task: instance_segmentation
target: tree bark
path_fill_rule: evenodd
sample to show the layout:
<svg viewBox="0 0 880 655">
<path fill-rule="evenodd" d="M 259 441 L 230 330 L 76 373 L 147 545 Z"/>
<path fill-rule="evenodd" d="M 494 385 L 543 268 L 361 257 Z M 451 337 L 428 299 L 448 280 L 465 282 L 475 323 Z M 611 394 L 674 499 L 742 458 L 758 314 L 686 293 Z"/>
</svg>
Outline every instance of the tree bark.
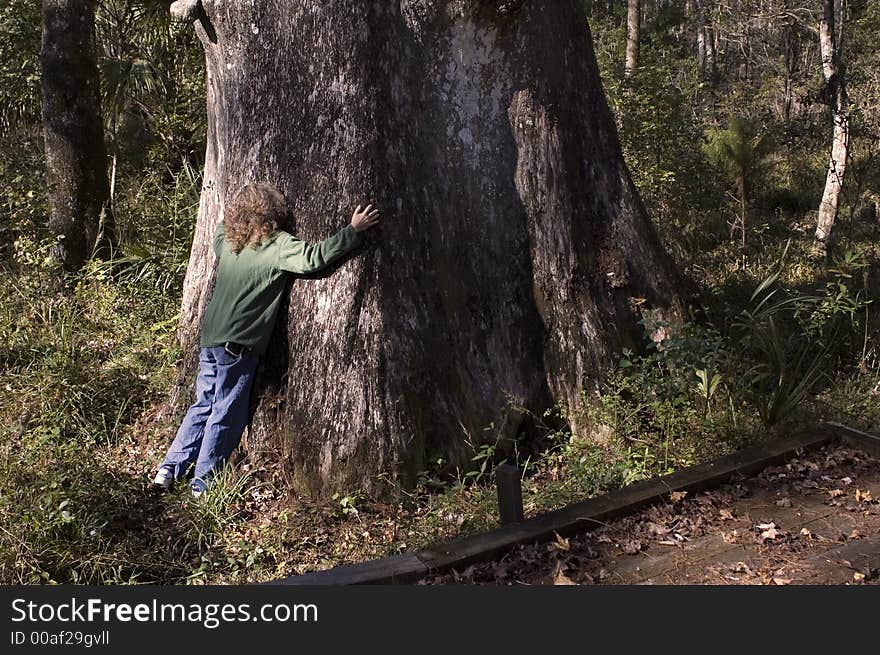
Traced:
<svg viewBox="0 0 880 655">
<path fill-rule="evenodd" d="M 180 410 L 191 394 L 201 317 L 210 293 L 215 263 L 209 241 L 227 198 L 247 182 L 269 181 L 284 191 L 292 205 L 299 237 L 318 241 L 344 225 L 356 203 L 373 202 L 386 216 L 360 252 L 327 275 L 292 281 L 286 313 L 279 321 L 256 394 L 258 405 L 248 441 L 249 449 L 277 459 L 280 450 L 294 488 L 317 495 L 335 490 L 374 489 L 383 475 L 407 484 L 440 457 L 450 466 L 466 466 L 478 445 L 528 435 L 534 415 L 560 402 L 576 432 L 586 434 L 585 398 L 623 345 L 638 346 L 643 336 L 638 320 L 683 315 L 680 279 L 659 243 L 623 161 L 615 128 L 602 89 L 580 0 L 491 3 L 481 1 L 364 3 L 359 0 L 265 0 L 258 4 L 206 0 L 196 28 L 206 50 L 209 129 L 203 193 L 185 286 L 180 334 L 187 357 L 171 399 Z"/>
<path fill-rule="evenodd" d="M 822 198 L 820 202 L 814 242 L 814 249 L 817 254 L 824 255 L 831 240 L 834 226 L 839 210 L 847 163 L 849 144 L 849 120 L 845 73 L 842 55 L 842 38 L 846 7 L 846 0 L 823 0 L 823 17 L 819 24 L 820 45 L 823 73 L 826 83 L 826 91 L 831 110 L 833 127 L 831 153 Z"/>
<path fill-rule="evenodd" d="M 101 112 L 100 90 L 94 36 L 95 4 L 93 0 L 44 0 L 41 64 L 44 141 L 50 209 L 49 227 L 53 233 L 61 237 L 56 254 L 66 270 L 77 270 L 93 254 L 100 254 L 113 240 L 113 223 L 108 204 L 109 194 Z"/>
<path fill-rule="evenodd" d="M 629 76 L 633 75 L 638 67 L 639 51 L 639 45 L 641 21 L 641 0 L 628 0 L 627 10 L 627 38 L 625 68 L 625 74 Z"/>
<path fill-rule="evenodd" d="M 717 76 L 715 49 L 715 37 L 705 5 L 708 0 L 695 0 L 696 8 L 697 32 L 696 36 L 698 65 L 703 79 L 714 81 Z"/>
</svg>

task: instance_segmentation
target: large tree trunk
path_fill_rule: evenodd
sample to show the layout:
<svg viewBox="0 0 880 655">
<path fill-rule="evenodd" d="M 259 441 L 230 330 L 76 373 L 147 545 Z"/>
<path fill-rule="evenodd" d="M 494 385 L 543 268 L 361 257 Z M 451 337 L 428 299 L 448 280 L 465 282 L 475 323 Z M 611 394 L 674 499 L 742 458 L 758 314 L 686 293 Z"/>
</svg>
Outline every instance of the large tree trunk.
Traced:
<svg viewBox="0 0 880 655">
<path fill-rule="evenodd" d="M 626 50 L 625 73 L 628 77 L 634 74 L 638 66 L 641 19 L 641 0 L 628 0 L 627 11 L 627 39 Z"/>
<path fill-rule="evenodd" d="M 814 244 L 815 251 L 821 255 L 825 254 L 832 235 L 833 227 L 839 210 L 847 163 L 849 144 L 849 121 L 845 74 L 842 57 L 842 38 L 846 7 L 846 0 L 823 0 L 823 17 L 820 23 L 820 49 L 828 99 L 831 109 L 833 128 L 831 154 L 827 171 L 825 185 L 819 208 Z"/>
<path fill-rule="evenodd" d="M 109 193 L 106 166 L 106 152 L 104 144 L 99 82 L 94 35 L 95 0 L 44 0 L 41 68 L 44 138 L 50 208 L 49 226 L 53 233 L 62 237 L 56 254 L 67 270 L 77 270 L 94 252 L 98 254 L 112 241 L 113 227 L 108 205 Z"/>
<path fill-rule="evenodd" d="M 203 194 L 186 282 L 180 333 L 187 357 L 174 399 L 179 408 L 190 396 L 201 316 L 210 294 L 214 265 L 209 239 L 227 198 L 245 183 L 260 180 L 276 184 L 289 196 L 301 238 L 319 240 L 343 226 L 357 203 L 372 202 L 384 209 L 384 224 L 369 234 L 364 250 L 326 277 L 295 280 L 267 357 L 249 447 L 282 452 L 293 484 L 301 491 L 372 489 L 382 473 L 407 483 L 431 461 L 465 466 L 477 445 L 528 432 L 529 416 L 560 402 L 577 431 L 585 432 L 584 397 L 623 345 L 637 345 L 643 336 L 639 318 L 681 315 L 680 280 L 660 246 L 626 168 L 599 77 L 580 0 L 491 3 L 479 1 L 366 3 L 359 0 L 234 2 L 207 0 L 196 28 L 206 49 L 209 131 Z"/>
</svg>

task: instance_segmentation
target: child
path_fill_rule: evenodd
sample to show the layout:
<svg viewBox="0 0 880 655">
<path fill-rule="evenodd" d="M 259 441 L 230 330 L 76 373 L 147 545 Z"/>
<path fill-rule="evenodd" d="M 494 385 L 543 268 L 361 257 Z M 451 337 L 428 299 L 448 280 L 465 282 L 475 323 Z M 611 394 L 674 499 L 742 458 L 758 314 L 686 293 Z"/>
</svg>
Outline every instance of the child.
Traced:
<svg viewBox="0 0 880 655">
<path fill-rule="evenodd" d="M 203 319 L 199 371 L 196 381 L 196 400 L 186 414 L 152 484 L 167 490 L 174 481 L 184 478 L 191 465 L 195 465 L 190 489 L 196 498 L 206 491 L 212 477 L 224 464 L 238 444 L 249 418 L 250 390 L 259 359 L 266 350 L 283 292 L 287 273 L 311 274 L 328 266 L 361 242 L 360 233 L 379 223 L 379 212 L 370 205 L 355 210 L 350 224 L 328 239 L 315 244 L 306 243 L 279 229 L 287 210 L 286 200 L 281 192 L 269 184 L 253 184 L 245 187 L 226 209 L 225 218 L 217 226 L 213 242 L 215 254 L 219 261 L 214 292 Z"/>
</svg>

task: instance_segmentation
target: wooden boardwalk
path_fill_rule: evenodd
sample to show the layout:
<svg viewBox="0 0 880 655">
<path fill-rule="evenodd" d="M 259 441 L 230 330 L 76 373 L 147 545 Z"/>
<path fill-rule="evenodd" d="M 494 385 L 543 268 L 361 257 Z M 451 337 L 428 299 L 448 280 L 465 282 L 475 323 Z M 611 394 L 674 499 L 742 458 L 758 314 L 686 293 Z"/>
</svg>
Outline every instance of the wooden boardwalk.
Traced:
<svg viewBox="0 0 880 655">
<path fill-rule="evenodd" d="M 295 585 L 331 585 L 411 583 L 441 572 L 495 559 L 519 545 L 556 539 L 556 535 L 567 536 L 581 534 L 618 517 L 629 515 L 676 492 L 693 493 L 718 486 L 737 476 L 747 476 L 789 459 L 806 450 L 815 449 L 839 439 L 852 443 L 876 456 L 880 454 L 880 438 L 829 422 L 809 431 L 782 438 L 715 460 L 681 470 L 670 475 L 644 481 L 598 497 L 591 498 L 519 523 L 506 525 L 485 533 L 474 535 L 435 545 L 420 551 L 281 579 L 270 584 Z M 655 571 L 658 583 L 665 571 L 675 568 L 675 554 L 646 568 Z M 639 564 L 637 574 L 619 578 L 621 582 L 649 581 L 653 579 L 644 566 Z M 716 545 L 707 548 L 718 550 L 725 557 L 733 557 L 733 548 L 725 550 Z M 617 575 L 626 576 L 623 568 Z"/>
</svg>

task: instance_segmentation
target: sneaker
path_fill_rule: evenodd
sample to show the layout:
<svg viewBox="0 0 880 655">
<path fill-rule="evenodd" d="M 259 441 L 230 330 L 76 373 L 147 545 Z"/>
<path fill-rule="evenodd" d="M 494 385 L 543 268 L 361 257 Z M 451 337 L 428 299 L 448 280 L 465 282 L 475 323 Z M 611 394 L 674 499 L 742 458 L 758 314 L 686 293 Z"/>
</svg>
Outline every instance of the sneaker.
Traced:
<svg viewBox="0 0 880 655">
<path fill-rule="evenodd" d="M 200 479 L 194 479 L 190 485 L 191 493 L 194 498 L 199 498 L 206 492 L 207 488 L 206 484 Z"/>
<path fill-rule="evenodd" d="M 162 466 L 158 471 L 153 481 L 153 485 L 160 487 L 165 490 L 168 490 L 174 481 L 174 477 L 172 469 L 166 466 Z"/>
</svg>

